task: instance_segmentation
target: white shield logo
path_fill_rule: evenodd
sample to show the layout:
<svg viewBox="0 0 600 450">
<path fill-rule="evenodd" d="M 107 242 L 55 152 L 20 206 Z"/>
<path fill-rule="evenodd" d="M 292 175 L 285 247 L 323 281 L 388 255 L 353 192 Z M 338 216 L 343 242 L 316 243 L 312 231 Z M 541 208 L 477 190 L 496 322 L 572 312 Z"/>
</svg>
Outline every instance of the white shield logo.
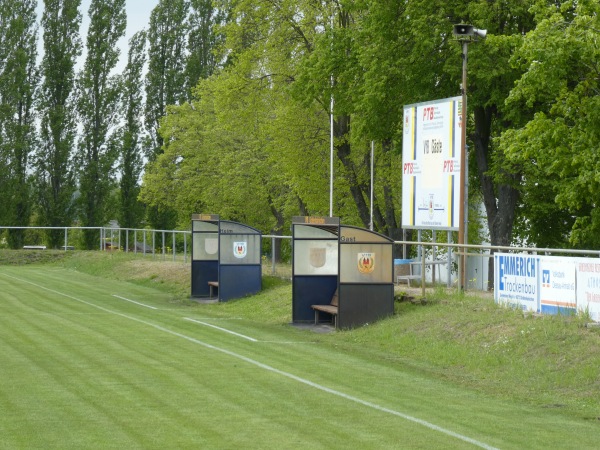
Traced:
<svg viewBox="0 0 600 450">
<path fill-rule="evenodd" d="M 218 238 L 206 238 L 205 241 L 205 250 L 207 254 L 212 255 L 216 254 L 218 251 Z"/>
<path fill-rule="evenodd" d="M 247 242 L 233 242 L 233 253 L 235 257 L 240 259 L 245 257 L 247 254 Z"/>
<path fill-rule="evenodd" d="M 309 259 L 310 265 L 316 268 L 319 268 L 324 266 L 326 262 L 326 248 L 310 248 Z"/>
</svg>

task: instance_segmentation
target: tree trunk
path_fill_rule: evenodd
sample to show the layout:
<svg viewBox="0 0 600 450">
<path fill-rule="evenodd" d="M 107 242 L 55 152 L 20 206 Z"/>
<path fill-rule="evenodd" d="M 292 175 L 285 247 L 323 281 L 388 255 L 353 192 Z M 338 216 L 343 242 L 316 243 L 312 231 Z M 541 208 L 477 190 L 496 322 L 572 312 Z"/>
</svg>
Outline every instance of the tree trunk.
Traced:
<svg viewBox="0 0 600 450">
<path fill-rule="evenodd" d="M 478 172 L 486 213 L 491 245 L 496 246 L 508 246 L 511 242 L 516 207 L 519 196 L 518 191 L 509 184 L 496 184 L 494 178 L 489 174 L 490 168 L 489 156 L 491 152 L 490 141 L 492 122 L 496 113 L 495 108 L 491 107 L 474 107 L 475 128 L 474 144 Z M 494 290 L 494 277 L 493 250 L 488 264 L 488 290 Z M 511 174 L 504 177 L 516 183 L 519 181 L 520 175 Z"/>
<path fill-rule="evenodd" d="M 356 206 L 361 221 L 365 227 L 369 227 L 370 217 L 370 213 L 368 205 L 363 194 L 358 177 L 356 172 L 356 168 L 350 156 L 351 150 L 351 146 L 348 138 L 350 135 L 350 116 L 343 115 L 336 118 L 334 125 L 334 135 L 340 142 L 336 147 L 336 152 L 339 159 L 342 163 L 345 169 L 351 194 Z"/>
</svg>

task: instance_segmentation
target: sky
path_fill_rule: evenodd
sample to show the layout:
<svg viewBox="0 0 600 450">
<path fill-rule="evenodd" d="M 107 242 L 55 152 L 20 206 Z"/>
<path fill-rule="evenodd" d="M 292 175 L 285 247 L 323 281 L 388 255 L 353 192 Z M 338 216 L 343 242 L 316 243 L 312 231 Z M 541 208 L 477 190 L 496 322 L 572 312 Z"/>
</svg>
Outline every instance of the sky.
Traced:
<svg viewBox="0 0 600 450">
<path fill-rule="evenodd" d="M 119 63 L 115 70 L 118 73 L 122 72 L 126 65 L 129 39 L 139 30 L 148 28 L 149 20 L 152 9 L 158 4 L 159 0 L 126 0 L 127 27 L 125 37 L 121 38 L 118 44 L 121 50 L 120 59 Z M 82 20 L 80 30 L 80 34 L 84 49 L 77 68 L 79 71 L 83 66 L 83 62 L 85 58 L 85 44 L 87 36 L 87 30 L 89 23 L 89 19 L 88 12 L 91 0 L 82 0 L 80 9 L 82 16 Z M 38 0 L 38 5 L 37 12 L 39 21 L 42 15 L 44 7 L 44 0 Z M 38 45 L 40 56 L 43 51 L 43 36 L 40 29 Z"/>
</svg>

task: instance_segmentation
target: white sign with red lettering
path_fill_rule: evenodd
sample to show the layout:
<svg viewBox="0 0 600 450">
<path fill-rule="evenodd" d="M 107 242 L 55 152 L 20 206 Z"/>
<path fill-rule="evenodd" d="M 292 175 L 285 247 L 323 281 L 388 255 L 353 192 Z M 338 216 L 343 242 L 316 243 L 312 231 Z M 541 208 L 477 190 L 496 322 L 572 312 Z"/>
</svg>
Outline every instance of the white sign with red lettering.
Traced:
<svg viewBox="0 0 600 450">
<path fill-rule="evenodd" d="M 580 312 L 589 314 L 592 320 L 596 322 L 600 322 L 600 259 L 584 259 L 582 258 L 577 260 L 577 308 Z"/>
<path fill-rule="evenodd" d="M 446 99 L 404 106 L 403 140 L 402 215 L 402 227 L 407 228 L 458 230 L 459 223 L 461 132 L 461 117 L 462 97 L 455 97 Z"/>
</svg>

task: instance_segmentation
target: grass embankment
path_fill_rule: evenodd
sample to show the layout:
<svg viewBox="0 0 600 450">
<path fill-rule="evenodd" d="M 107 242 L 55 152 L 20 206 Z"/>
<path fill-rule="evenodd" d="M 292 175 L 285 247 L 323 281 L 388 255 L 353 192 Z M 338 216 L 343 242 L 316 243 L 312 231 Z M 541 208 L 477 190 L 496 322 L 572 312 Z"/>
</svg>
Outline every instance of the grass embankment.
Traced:
<svg viewBox="0 0 600 450">
<path fill-rule="evenodd" d="M 406 368 L 502 399 L 517 401 L 543 408 L 558 408 L 567 414 L 600 423 L 600 328 L 587 326 L 585 318 L 577 317 L 524 315 L 520 312 L 498 307 L 489 295 L 447 293 L 442 290 L 431 290 L 422 302 L 396 301 L 396 316 L 363 327 L 316 336 L 321 344 Z M 173 302 L 192 305 L 189 299 L 190 265 L 119 253 L 77 252 L 23 252 L 0 251 L 0 264 L 53 263 L 75 270 L 109 279 L 125 280 L 159 289 L 171 293 Z M 217 304 L 201 305 L 215 313 L 247 318 L 271 326 L 287 326 L 291 319 L 291 283 L 265 276 L 261 294 L 248 298 Z"/>
</svg>

